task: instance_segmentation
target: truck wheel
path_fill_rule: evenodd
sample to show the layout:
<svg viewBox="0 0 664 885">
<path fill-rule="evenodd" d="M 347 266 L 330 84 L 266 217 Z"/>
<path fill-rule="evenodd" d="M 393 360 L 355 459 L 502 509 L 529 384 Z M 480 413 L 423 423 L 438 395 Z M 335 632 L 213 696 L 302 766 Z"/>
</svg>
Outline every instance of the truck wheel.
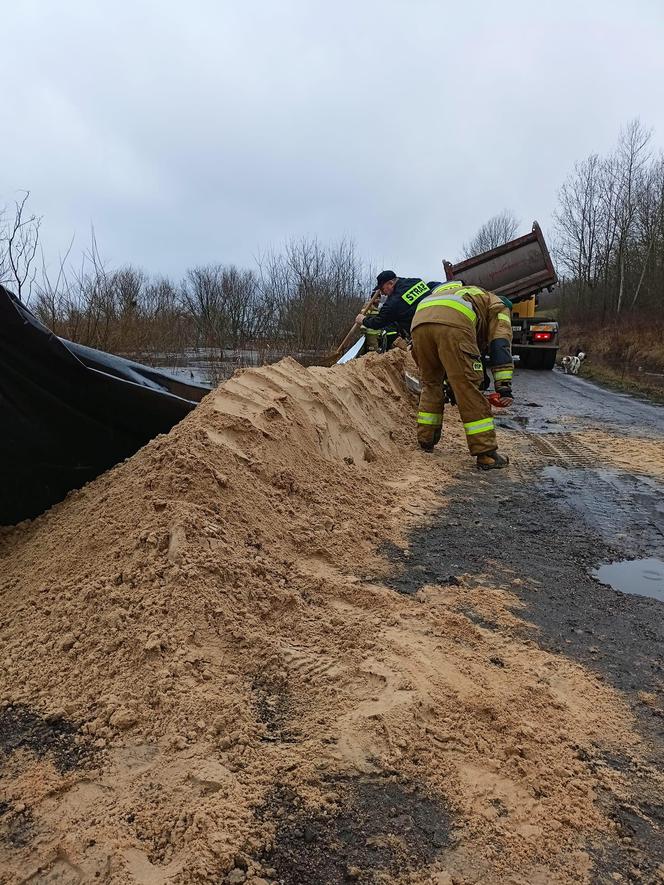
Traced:
<svg viewBox="0 0 664 885">
<path fill-rule="evenodd" d="M 547 350 L 545 351 L 541 351 L 540 355 L 539 368 L 550 371 L 554 368 L 556 360 L 557 350 Z"/>
<path fill-rule="evenodd" d="M 555 350 L 534 349 L 529 351 L 526 364 L 527 368 L 535 370 L 552 370 L 555 364 L 556 352 Z"/>
<path fill-rule="evenodd" d="M 530 354 L 526 352 L 519 353 L 519 367 L 525 369 L 531 368 Z"/>
</svg>

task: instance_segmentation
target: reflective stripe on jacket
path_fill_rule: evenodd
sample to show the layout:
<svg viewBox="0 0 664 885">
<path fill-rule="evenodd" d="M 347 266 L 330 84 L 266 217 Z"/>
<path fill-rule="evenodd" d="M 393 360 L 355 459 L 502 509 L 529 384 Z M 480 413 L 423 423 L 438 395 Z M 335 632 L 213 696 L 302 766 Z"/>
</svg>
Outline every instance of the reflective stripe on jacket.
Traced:
<svg viewBox="0 0 664 885">
<path fill-rule="evenodd" d="M 412 324 L 412 328 L 424 323 L 440 323 L 467 329 L 470 324 L 474 327 L 480 354 L 489 354 L 489 363 L 497 383 L 511 381 L 513 366 L 511 350 L 512 334 L 511 317 L 503 302 L 494 294 L 475 286 L 465 286 L 455 281 L 441 284 L 432 289 L 431 294 L 419 301 Z"/>
</svg>

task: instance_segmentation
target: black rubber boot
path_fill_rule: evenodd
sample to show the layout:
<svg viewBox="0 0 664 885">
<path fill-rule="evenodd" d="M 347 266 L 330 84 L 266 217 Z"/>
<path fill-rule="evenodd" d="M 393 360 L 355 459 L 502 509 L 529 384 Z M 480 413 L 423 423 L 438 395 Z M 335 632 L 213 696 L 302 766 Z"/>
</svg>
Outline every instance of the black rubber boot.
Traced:
<svg viewBox="0 0 664 885">
<path fill-rule="evenodd" d="M 419 441 L 419 445 L 424 451 L 428 453 L 432 453 L 436 444 L 440 441 L 442 434 L 442 430 L 438 427 L 434 432 L 433 436 L 433 440 L 430 442 L 425 442 Z"/>
<path fill-rule="evenodd" d="M 501 469 L 508 466 L 509 462 L 509 458 L 506 456 L 501 456 L 497 450 L 486 452 L 477 456 L 476 465 L 478 469 L 483 470 Z"/>
</svg>

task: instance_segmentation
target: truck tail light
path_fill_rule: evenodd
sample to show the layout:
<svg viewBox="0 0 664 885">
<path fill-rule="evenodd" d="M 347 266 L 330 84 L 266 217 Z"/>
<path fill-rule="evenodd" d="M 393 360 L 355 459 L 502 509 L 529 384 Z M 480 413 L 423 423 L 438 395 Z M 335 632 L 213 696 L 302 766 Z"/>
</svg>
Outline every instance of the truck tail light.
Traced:
<svg viewBox="0 0 664 885">
<path fill-rule="evenodd" d="M 533 332 L 533 340 L 541 342 L 547 342 L 551 340 L 554 336 L 554 332 L 547 332 L 542 331 L 538 332 Z"/>
</svg>

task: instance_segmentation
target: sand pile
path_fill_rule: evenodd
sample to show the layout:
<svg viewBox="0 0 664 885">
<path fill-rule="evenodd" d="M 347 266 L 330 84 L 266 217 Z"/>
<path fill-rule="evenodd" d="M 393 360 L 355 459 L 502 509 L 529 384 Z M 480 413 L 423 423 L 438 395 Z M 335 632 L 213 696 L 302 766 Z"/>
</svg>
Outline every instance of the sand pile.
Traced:
<svg viewBox="0 0 664 885">
<path fill-rule="evenodd" d="M 460 611 L 465 582 L 433 575 L 430 589 L 415 598 L 398 595 L 379 582 L 389 566 L 379 555 L 383 541 L 405 545 L 408 521 L 423 516 L 449 478 L 448 468 L 414 449 L 413 401 L 403 384 L 403 354 L 393 353 L 333 369 L 303 368 L 292 360 L 239 373 L 207 398 L 183 423 L 43 516 L 0 536 L 0 882 L 200 883 L 344 883 L 583 882 L 591 865 L 584 848 L 589 837 L 610 827 L 593 801 L 598 778 L 616 789 L 615 772 L 591 774 L 582 754 L 595 743 L 635 743 L 628 717 L 612 693 L 576 666 L 541 652 L 534 643 L 481 629 Z M 472 591 L 495 620 L 512 623 L 515 601 L 507 591 Z M 446 464 L 467 459 L 455 424 Z"/>
</svg>

